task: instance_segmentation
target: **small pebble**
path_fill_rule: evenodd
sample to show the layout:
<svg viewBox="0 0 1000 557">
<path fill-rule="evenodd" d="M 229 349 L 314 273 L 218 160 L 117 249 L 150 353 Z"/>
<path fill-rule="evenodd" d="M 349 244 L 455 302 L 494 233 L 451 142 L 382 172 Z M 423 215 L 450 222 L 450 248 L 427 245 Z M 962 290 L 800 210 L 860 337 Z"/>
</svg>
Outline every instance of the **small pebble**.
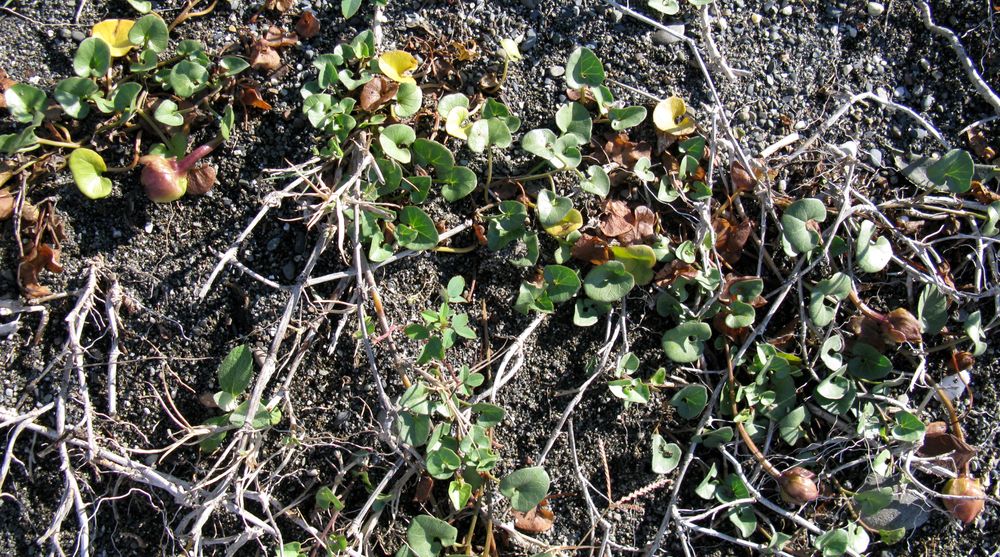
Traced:
<svg viewBox="0 0 1000 557">
<path fill-rule="evenodd" d="M 670 24 L 665 26 L 666 30 L 662 29 L 657 31 L 653 34 L 653 43 L 660 45 L 664 45 L 673 44 L 681 41 L 685 31 L 685 26 L 682 24 Z"/>
<path fill-rule="evenodd" d="M 781 14 L 787 16 L 788 16 L 792 15 L 793 11 L 793 7 L 790 5 L 785 5 L 781 10 Z"/>
<path fill-rule="evenodd" d="M 149 222 L 145 224 L 144 229 L 146 233 L 152 233 L 153 229 L 153 223 Z"/>
<path fill-rule="evenodd" d="M 86 39 L 86 35 L 82 32 L 78 30 L 75 30 L 71 32 L 71 36 L 73 40 L 77 42 L 81 42 Z"/>
<path fill-rule="evenodd" d="M 878 17 L 882 15 L 885 11 L 885 7 L 882 3 L 876 2 L 868 2 L 867 9 L 869 16 L 874 17 Z"/>
<path fill-rule="evenodd" d="M 561 77 L 565 72 L 564 66 L 558 65 L 554 65 L 549 68 L 549 74 L 553 77 Z"/>
<path fill-rule="evenodd" d="M 762 16 L 756 13 L 752 13 L 754 14 L 751 14 L 751 20 L 754 24 L 758 25 L 760 24 L 762 20 Z"/>
</svg>

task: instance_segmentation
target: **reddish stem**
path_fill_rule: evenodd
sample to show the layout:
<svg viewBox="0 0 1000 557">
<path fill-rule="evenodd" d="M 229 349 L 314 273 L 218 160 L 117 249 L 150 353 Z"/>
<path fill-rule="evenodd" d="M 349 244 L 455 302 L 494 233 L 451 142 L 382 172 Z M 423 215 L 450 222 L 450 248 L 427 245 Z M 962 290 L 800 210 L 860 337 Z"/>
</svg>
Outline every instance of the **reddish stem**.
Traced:
<svg viewBox="0 0 1000 557">
<path fill-rule="evenodd" d="M 177 164 L 177 171 L 181 174 L 185 173 L 189 170 L 201 159 L 209 154 L 214 150 L 215 146 L 212 142 L 198 147 L 192 151 L 180 161 Z"/>
</svg>

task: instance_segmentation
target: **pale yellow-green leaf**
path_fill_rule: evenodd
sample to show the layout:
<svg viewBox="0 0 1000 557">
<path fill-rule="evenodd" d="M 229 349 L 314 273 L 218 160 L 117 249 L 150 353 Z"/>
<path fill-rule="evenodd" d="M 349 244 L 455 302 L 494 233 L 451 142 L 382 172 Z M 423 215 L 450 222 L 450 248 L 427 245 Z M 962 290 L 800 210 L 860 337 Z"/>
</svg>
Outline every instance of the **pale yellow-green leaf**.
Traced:
<svg viewBox="0 0 1000 557">
<path fill-rule="evenodd" d="M 448 114 L 446 121 L 446 132 L 452 136 L 460 139 L 467 140 L 469 136 L 469 132 L 472 128 L 472 124 L 467 122 L 469 116 L 469 112 L 467 108 L 460 106 L 455 106 Z"/>
<path fill-rule="evenodd" d="M 658 103 L 654 110 L 653 115 L 654 124 L 658 130 L 673 135 L 686 135 L 695 132 L 694 122 L 686 115 L 686 105 L 681 97 L 673 96 Z"/>
<path fill-rule="evenodd" d="M 126 55 L 134 46 L 130 41 L 128 35 L 134 23 L 134 20 L 120 19 L 108 19 L 95 24 L 92 30 L 92 36 L 100 38 L 106 42 L 110 47 L 112 57 L 121 57 Z"/>
<path fill-rule="evenodd" d="M 71 153 L 68 164 L 79 190 L 87 197 L 91 199 L 97 199 L 105 197 L 111 193 L 112 185 L 111 181 L 101 175 L 107 170 L 105 162 L 99 154 L 92 150 L 84 148 L 78 148 Z"/>
<path fill-rule="evenodd" d="M 418 62 L 412 55 L 405 51 L 401 50 L 394 50 L 383 53 L 378 60 L 379 69 L 389 78 L 400 83 L 415 83 L 415 79 L 407 74 L 418 67 Z"/>
<path fill-rule="evenodd" d="M 518 61 L 522 59 L 522 55 L 519 51 L 518 45 L 510 38 L 505 38 L 500 40 L 500 44 L 506 56 L 512 61 Z"/>
</svg>

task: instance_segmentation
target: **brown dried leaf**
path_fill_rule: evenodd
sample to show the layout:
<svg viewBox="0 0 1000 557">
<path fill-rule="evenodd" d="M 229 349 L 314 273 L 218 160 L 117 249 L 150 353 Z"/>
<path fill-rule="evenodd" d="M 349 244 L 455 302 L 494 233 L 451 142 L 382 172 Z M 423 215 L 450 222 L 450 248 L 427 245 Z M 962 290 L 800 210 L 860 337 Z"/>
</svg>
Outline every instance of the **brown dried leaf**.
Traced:
<svg viewBox="0 0 1000 557">
<path fill-rule="evenodd" d="M 645 239 L 655 235 L 658 218 L 655 212 L 653 212 L 648 206 L 640 205 L 634 209 L 634 213 L 635 233 L 639 240 Z"/>
<path fill-rule="evenodd" d="M 363 86 L 360 96 L 359 105 L 361 109 L 370 112 L 374 111 L 392 99 L 398 89 L 398 83 L 381 76 L 376 76 Z"/>
<path fill-rule="evenodd" d="M 455 53 L 454 56 L 458 61 L 471 61 L 477 59 L 480 55 L 477 44 L 474 40 L 470 39 L 464 42 L 457 41 L 453 41 L 449 44 Z"/>
<path fill-rule="evenodd" d="M 684 262 L 679 259 L 675 259 L 667 265 L 661 268 L 655 275 L 655 285 L 662 287 L 667 286 L 671 284 L 676 280 L 681 277 L 692 279 L 696 277 L 698 272 L 696 268 L 689 264 Z"/>
<path fill-rule="evenodd" d="M 203 195 L 212 189 L 216 183 L 216 169 L 212 164 L 205 163 L 191 169 L 188 173 L 188 185 L 186 193 L 192 195 Z"/>
<path fill-rule="evenodd" d="M 480 88 L 487 93 L 494 92 L 500 88 L 500 80 L 495 71 L 489 71 L 482 76 L 479 82 Z"/>
<path fill-rule="evenodd" d="M 297 34 L 306 39 L 310 39 L 318 35 L 320 28 L 320 22 L 312 10 L 305 10 L 301 15 L 296 23 L 295 28 Z"/>
<path fill-rule="evenodd" d="M 992 191 L 981 182 L 977 180 L 972 180 L 971 185 L 970 192 L 979 203 L 988 204 L 1000 200 L 1000 195 Z"/>
<path fill-rule="evenodd" d="M 947 432 L 944 422 L 935 422 L 928 425 L 923 443 L 917 451 L 918 456 L 931 458 L 940 457 L 947 462 L 953 462 L 956 470 L 962 470 L 965 466 L 977 453 L 977 449 L 969 445 L 954 435 Z"/>
<path fill-rule="evenodd" d="M 271 110 L 272 106 L 263 99 L 260 93 L 256 88 L 250 87 L 244 87 L 242 90 L 240 99 L 241 103 L 248 106 L 265 110 Z"/>
<path fill-rule="evenodd" d="M 268 71 L 273 71 L 280 67 L 281 63 L 281 59 L 277 51 L 270 47 L 266 40 L 259 40 L 253 44 L 251 51 L 251 66 L 256 69 L 262 69 Z"/>
<path fill-rule="evenodd" d="M 958 352 L 953 352 L 949 361 L 949 367 L 957 373 L 971 368 L 975 363 L 975 357 L 970 352 L 964 351 L 956 351 Z"/>
<path fill-rule="evenodd" d="M 296 0 L 266 0 L 264 4 L 265 9 L 274 10 L 281 12 L 285 12 L 295 5 Z"/>
<path fill-rule="evenodd" d="M 607 243 L 601 238 L 587 234 L 583 234 L 574 244 L 571 249 L 572 256 L 576 259 L 589 262 L 596 265 L 600 265 L 606 263 L 610 258 L 610 250 Z"/>
<path fill-rule="evenodd" d="M 972 150 L 978 157 L 988 161 L 992 159 L 996 156 L 995 150 L 990 146 L 981 130 L 977 128 L 972 128 L 967 131 L 967 139 Z"/>
<path fill-rule="evenodd" d="M 30 299 L 50 295 L 51 291 L 46 287 L 39 284 L 38 279 L 42 270 L 47 270 L 54 273 L 61 273 L 63 269 L 58 263 L 59 250 L 54 248 L 48 244 L 41 244 L 31 249 L 21 260 L 18 267 L 18 282 L 25 296 Z"/>
<path fill-rule="evenodd" d="M 850 324 L 851 329 L 855 334 L 855 340 L 869 345 L 882 353 L 886 347 L 879 322 L 867 316 L 857 316 L 851 317 Z"/>
<path fill-rule="evenodd" d="M 419 503 L 423 503 L 429 500 L 435 482 L 430 476 L 422 476 L 415 487 L 413 501 Z"/>
<path fill-rule="evenodd" d="M 748 171 L 744 168 L 742 164 L 735 160 L 732 160 L 730 168 L 730 174 L 734 189 L 735 192 L 745 192 L 752 191 L 754 186 L 755 180 Z"/>
<path fill-rule="evenodd" d="M 8 190 L 0 190 L 0 222 L 4 221 L 11 217 L 13 213 L 15 203 L 15 199 Z"/>
<path fill-rule="evenodd" d="M 745 245 L 753 228 L 753 224 L 750 220 L 734 223 L 723 216 L 712 221 L 716 236 L 715 248 L 718 253 L 730 266 L 734 266 L 740 259 L 743 253 Z"/>
<path fill-rule="evenodd" d="M 554 521 L 554 515 L 548 507 L 546 501 L 542 501 L 539 505 L 526 513 L 522 513 L 518 511 L 512 511 L 515 527 L 519 530 L 532 534 L 537 534 L 545 532 L 552 528 Z"/>
<path fill-rule="evenodd" d="M 633 222 L 630 222 L 629 217 L 633 214 L 625 202 L 618 200 L 607 200 L 604 204 L 604 214 L 601 216 L 599 228 L 604 236 L 610 238 L 615 238 L 634 231 L 634 227 Z"/>
</svg>

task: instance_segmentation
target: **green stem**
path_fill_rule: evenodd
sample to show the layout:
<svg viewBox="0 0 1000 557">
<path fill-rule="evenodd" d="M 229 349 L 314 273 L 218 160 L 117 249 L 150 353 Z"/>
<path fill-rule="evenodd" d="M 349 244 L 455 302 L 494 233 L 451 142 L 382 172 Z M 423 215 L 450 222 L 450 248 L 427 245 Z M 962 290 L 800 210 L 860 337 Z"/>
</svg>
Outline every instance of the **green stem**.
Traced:
<svg viewBox="0 0 1000 557">
<path fill-rule="evenodd" d="M 490 201 L 489 191 L 489 187 L 492 182 L 493 166 L 493 152 L 491 146 L 487 152 L 487 177 L 484 188 L 484 203 L 488 204 Z"/>
<path fill-rule="evenodd" d="M 145 110 L 139 108 L 136 112 L 154 131 L 164 144 L 165 146 L 170 144 L 169 140 L 153 119 L 149 117 Z"/>
<path fill-rule="evenodd" d="M 574 169 L 568 169 L 565 168 L 561 169 L 557 169 L 543 173 L 509 177 L 504 180 L 510 181 L 530 181 L 543 179 Z"/>
<path fill-rule="evenodd" d="M 37 143 L 42 145 L 46 145 L 50 146 L 74 149 L 82 147 L 83 146 L 77 143 L 73 143 L 57 141 L 41 138 L 37 138 Z"/>
</svg>

